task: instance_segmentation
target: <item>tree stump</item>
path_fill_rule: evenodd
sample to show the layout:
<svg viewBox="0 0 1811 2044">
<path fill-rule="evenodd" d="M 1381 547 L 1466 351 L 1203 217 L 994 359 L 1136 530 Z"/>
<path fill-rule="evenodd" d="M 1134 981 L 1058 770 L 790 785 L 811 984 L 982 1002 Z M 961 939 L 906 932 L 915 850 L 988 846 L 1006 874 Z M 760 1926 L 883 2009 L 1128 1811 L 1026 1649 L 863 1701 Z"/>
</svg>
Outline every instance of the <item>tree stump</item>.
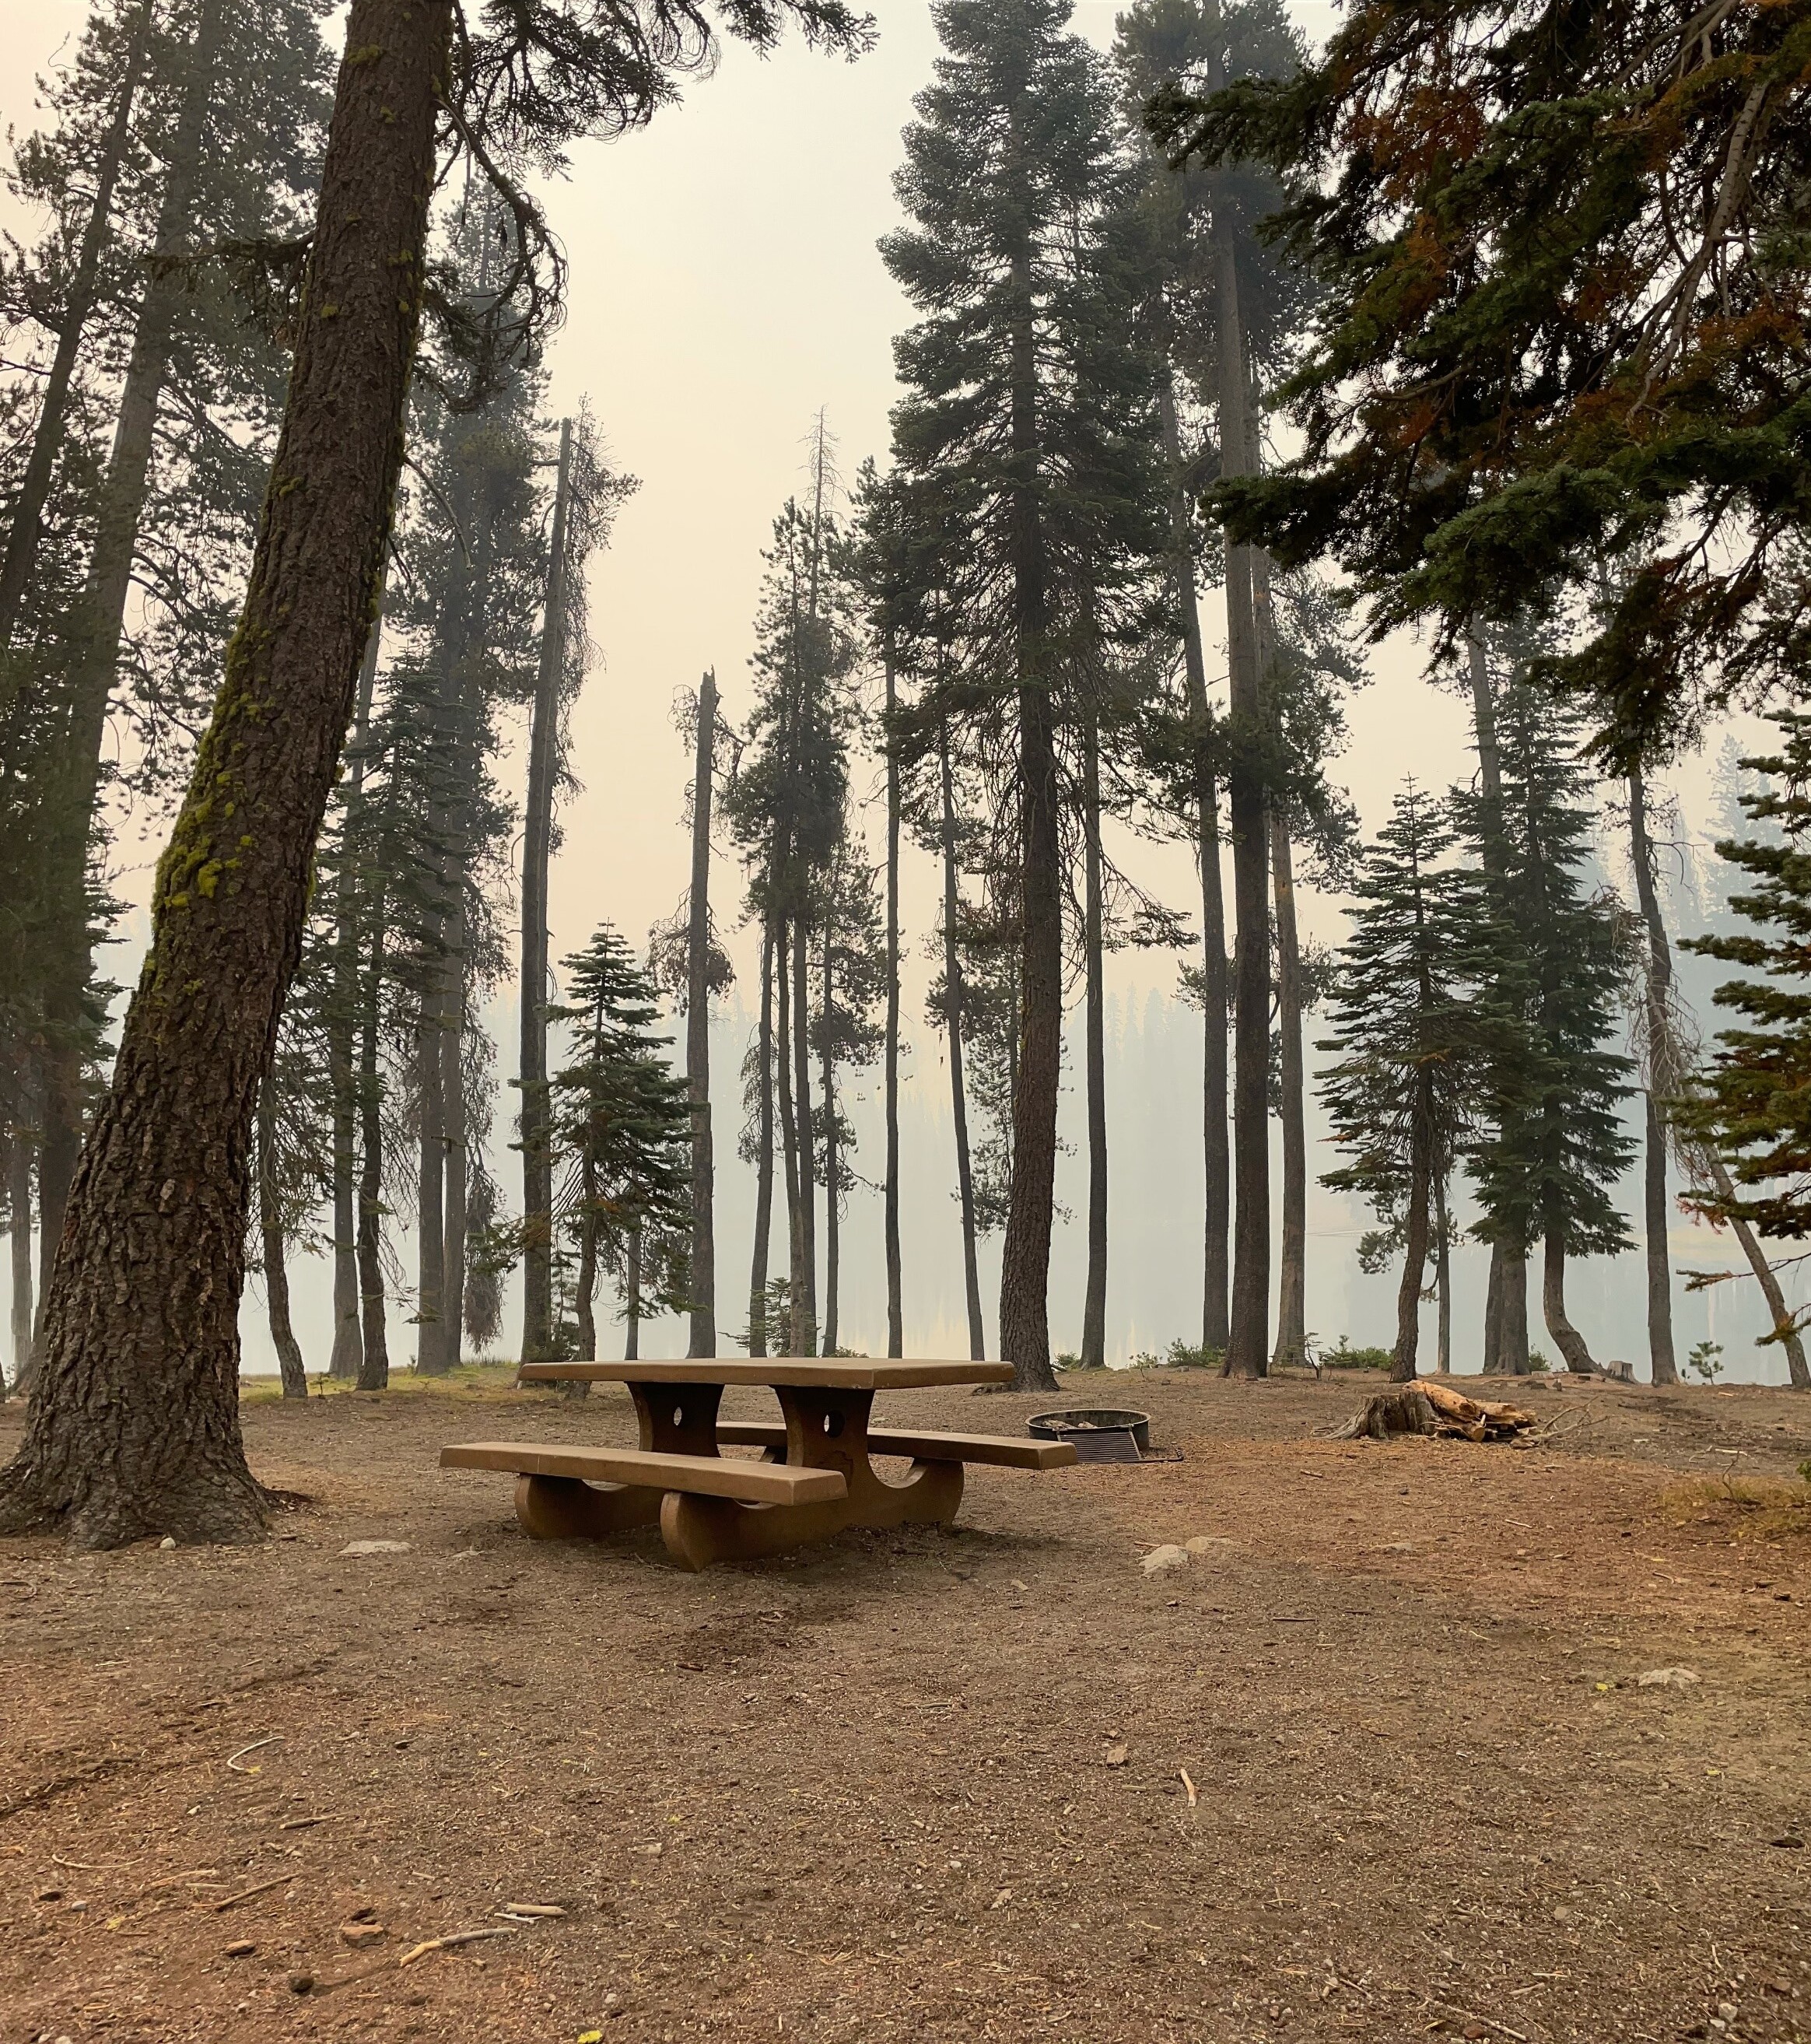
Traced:
<svg viewBox="0 0 1811 2044">
<path fill-rule="evenodd" d="M 1361 1410 L 1333 1432 L 1331 1438 L 1336 1440 L 1365 1439 L 1382 1439 L 1400 1435 L 1433 1435 L 1439 1424 L 1433 1408 L 1425 1390 L 1418 1385 L 1408 1385 L 1370 1397 Z"/>
</svg>

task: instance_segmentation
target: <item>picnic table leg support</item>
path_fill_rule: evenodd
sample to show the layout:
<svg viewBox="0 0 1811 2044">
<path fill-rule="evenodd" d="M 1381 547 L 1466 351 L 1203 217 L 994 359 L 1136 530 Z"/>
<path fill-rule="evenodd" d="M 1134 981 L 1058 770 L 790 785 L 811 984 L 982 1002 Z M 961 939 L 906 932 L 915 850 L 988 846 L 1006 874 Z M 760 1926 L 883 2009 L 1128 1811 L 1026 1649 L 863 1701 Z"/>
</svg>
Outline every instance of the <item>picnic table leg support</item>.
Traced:
<svg viewBox="0 0 1811 2044">
<path fill-rule="evenodd" d="M 661 1492 L 634 1485 L 598 1488 L 577 1479 L 529 1475 L 518 1477 L 515 1502 L 519 1522 L 530 1537 L 539 1539 L 593 1539 L 657 1522 L 660 1517 Z"/>
<path fill-rule="evenodd" d="M 959 1462 L 915 1462 L 910 1480 L 903 1485 L 887 1485 L 873 1475 L 864 1458 L 849 1471 L 850 1496 L 814 1505 L 754 1505 L 695 1493 L 670 1493 L 662 1503 L 659 1518 L 663 1540 L 672 1558 L 693 1572 L 724 1562 L 746 1562 L 826 1539 L 851 1526 L 881 1529 L 904 1523 L 946 1523 L 954 1518 L 963 1491 L 963 1466 Z"/>
</svg>

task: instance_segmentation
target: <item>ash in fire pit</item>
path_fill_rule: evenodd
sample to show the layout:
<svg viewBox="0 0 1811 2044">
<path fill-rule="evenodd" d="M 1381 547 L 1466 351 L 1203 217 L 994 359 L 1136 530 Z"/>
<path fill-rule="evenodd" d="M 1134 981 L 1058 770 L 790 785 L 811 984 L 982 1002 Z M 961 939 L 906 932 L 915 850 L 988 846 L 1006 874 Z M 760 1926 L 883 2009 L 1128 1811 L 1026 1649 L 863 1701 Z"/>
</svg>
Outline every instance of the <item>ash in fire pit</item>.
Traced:
<svg viewBox="0 0 1811 2044">
<path fill-rule="evenodd" d="M 1078 1408 L 1034 1415 L 1027 1421 L 1028 1431 L 1034 1436 L 1067 1442 L 1074 1447 L 1080 1462 L 1138 1462 L 1149 1452 L 1149 1416 L 1135 1410 L 1112 1408 Z"/>
</svg>

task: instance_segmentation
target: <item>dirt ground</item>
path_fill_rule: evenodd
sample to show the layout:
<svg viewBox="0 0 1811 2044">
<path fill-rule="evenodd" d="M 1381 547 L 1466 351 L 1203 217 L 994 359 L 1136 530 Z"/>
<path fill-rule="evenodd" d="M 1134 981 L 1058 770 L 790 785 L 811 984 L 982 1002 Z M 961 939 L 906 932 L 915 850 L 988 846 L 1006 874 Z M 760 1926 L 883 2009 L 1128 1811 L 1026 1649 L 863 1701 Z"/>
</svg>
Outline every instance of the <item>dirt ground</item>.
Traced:
<svg viewBox="0 0 1811 2044">
<path fill-rule="evenodd" d="M 746 1569 L 681 1574 L 649 1533 L 602 1545 L 534 1545 L 516 1531 L 507 1477 L 437 1470 L 435 1448 L 461 1437 L 631 1438 L 627 1396 L 411 1393 L 247 1408 L 252 1463 L 267 1483 L 306 1495 L 261 1549 L 70 1554 L 46 1540 L 0 1542 L 0 2039 L 566 2041 L 1061 2039 L 1075 2044 L 1318 2038 L 1634 2040 L 1811 2038 L 1811 1507 L 1764 1513 L 1731 1500 L 1729 1477 L 1786 1477 L 1811 1451 L 1811 1400 L 1770 1391 L 1542 1385 L 1528 1394 L 1548 1424 L 1533 1448 L 1322 1439 L 1368 1386 L 1345 1378 L 1240 1386 L 1160 1371 L 1113 1381 L 1183 1460 L 1037 1474 L 976 1470 L 957 1528 L 858 1535 Z M 1009 1431 L 1033 1403 L 927 1391 L 882 1401 L 899 1420 Z M 1184 1570 L 1146 1577 L 1141 1554 L 1199 1535 L 1212 1545 Z M 397 1963 L 429 1938 L 482 1928 L 504 1934 Z M 367 1539 L 407 1541 L 408 1553 L 344 1557 Z M 1071 1378 L 1066 1402 L 1099 1402 L 1106 1387 Z M 512 1921 L 509 1904 L 558 1905 L 566 1914 Z"/>
</svg>

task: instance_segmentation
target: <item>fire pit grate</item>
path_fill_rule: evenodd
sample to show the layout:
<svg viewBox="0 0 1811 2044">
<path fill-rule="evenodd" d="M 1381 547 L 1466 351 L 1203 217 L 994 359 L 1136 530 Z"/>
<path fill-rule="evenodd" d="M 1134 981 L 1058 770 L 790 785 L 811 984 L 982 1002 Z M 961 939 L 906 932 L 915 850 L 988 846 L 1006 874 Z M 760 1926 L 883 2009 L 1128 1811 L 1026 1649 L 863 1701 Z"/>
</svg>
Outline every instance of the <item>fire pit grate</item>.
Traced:
<svg viewBox="0 0 1811 2044">
<path fill-rule="evenodd" d="M 1068 1442 L 1076 1448 L 1078 1462 L 1136 1463 L 1149 1457 L 1149 1415 L 1136 1410 L 1113 1408 L 1075 1408 L 1031 1416 L 1027 1423 L 1028 1431 L 1035 1437 Z"/>
</svg>

